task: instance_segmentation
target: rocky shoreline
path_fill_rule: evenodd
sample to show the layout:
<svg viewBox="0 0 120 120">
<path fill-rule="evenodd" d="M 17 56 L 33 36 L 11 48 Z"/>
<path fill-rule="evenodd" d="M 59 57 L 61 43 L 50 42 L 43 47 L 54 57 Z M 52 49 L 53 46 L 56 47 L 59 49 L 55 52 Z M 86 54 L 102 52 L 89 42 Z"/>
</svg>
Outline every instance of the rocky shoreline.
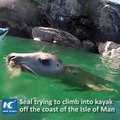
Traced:
<svg viewBox="0 0 120 120">
<path fill-rule="evenodd" d="M 89 51 L 91 51 L 96 52 L 98 47 L 99 43 L 108 41 L 112 41 L 116 43 L 120 43 L 120 39 L 119 41 L 120 35 L 120 5 L 107 0 L 85 0 L 87 1 L 79 0 L 52 0 L 54 1 L 48 0 L 30 0 L 22 1 L 24 0 L 15 1 L 17 0 L 13 0 L 10 2 L 6 2 L 5 4 L 1 4 L 0 7 L 0 27 L 10 27 L 10 30 L 9 35 L 17 36 L 22 37 L 28 38 L 32 38 L 32 29 L 37 26 L 53 28 L 62 30 L 67 32 L 74 36 L 75 36 L 75 38 L 79 40 L 78 45 L 74 45 L 77 46 L 82 47 Z M 65 45 L 64 38 L 62 43 L 61 41 L 60 44 Z M 68 42 L 67 46 L 71 47 L 72 45 Z"/>
</svg>

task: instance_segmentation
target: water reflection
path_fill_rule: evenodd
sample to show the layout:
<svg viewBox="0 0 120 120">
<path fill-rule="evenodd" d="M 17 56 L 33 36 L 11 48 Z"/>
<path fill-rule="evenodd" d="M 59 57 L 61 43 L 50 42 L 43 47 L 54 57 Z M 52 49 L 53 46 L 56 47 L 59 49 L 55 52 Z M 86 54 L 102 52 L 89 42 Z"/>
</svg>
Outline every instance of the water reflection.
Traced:
<svg viewBox="0 0 120 120">
<path fill-rule="evenodd" d="M 114 58 L 112 59 L 111 57 L 111 59 L 107 57 L 101 56 L 101 60 L 103 65 L 108 68 L 115 70 L 120 69 L 120 58 Z"/>
</svg>

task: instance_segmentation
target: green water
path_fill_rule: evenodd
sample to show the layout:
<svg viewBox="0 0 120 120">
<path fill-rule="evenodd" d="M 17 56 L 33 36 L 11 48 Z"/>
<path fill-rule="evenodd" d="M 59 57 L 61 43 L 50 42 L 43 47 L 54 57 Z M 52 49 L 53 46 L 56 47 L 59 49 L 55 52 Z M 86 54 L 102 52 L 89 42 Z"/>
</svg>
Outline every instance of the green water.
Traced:
<svg viewBox="0 0 120 120">
<path fill-rule="evenodd" d="M 98 78 L 99 82 L 102 78 L 102 84 L 114 89 L 120 90 L 120 74 L 119 70 L 115 70 L 108 68 L 105 67 L 102 63 L 99 55 L 85 52 L 81 52 L 77 50 L 72 49 L 44 43 L 39 43 L 28 40 L 14 37 L 7 36 L 0 44 L 0 68 L 1 66 L 0 75 L 0 99 L 14 97 L 19 99 L 23 98 L 24 99 L 29 99 L 33 98 L 40 99 L 46 99 L 50 100 L 50 99 L 54 100 L 55 99 L 59 100 L 70 99 L 83 99 L 94 100 L 95 98 L 103 100 L 105 99 L 109 99 L 110 98 L 114 100 L 114 105 L 111 106 L 116 109 L 116 113 L 92 113 L 94 112 L 87 113 L 77 112 L 51 113 L 42 113 L 44 112 L 36 113 L 18 113 L 15 115 L 4 115 L 0 112 L 0 120 L 97 120 L 119 120 L 120 116 L 120 103 L 119 98 L 120 100 L 120 94 L 119 92 L 109 91 L 96 91 L 89 89 L 86 88 L 82 89 L 78 84 L 78 82 L 74 83 L 74 85 L 71 84 L 71 81 L 65 82 L 63 80 L 40 76 L 36 76 L 29 73 L 22 72 L 19 76 L 13 77 L 11 76 L 7 70 L 3 57 L 7 55 L 12 52 L 34 52 L 42 50 L 44 47 L 44 52 L 52 52 L 54 51 L 57 56 L 62 60 L 64 64 L 79 67 L 88 72 L 85 72 L 78 77 L 81 77 L 76 79 L 79 80 L 83 80 L 87 77 L 89 73 L 92 75 L 91 78 L 93 80 Z M 104 80 L 111 80 L 112 82 L 105 83 Z M 79 105 L 75 105 L 73 106 L 80 107 L 80 105 Z M 95 107 L 98 105 L 94 105 L 90 107 Z"/>
</svg>

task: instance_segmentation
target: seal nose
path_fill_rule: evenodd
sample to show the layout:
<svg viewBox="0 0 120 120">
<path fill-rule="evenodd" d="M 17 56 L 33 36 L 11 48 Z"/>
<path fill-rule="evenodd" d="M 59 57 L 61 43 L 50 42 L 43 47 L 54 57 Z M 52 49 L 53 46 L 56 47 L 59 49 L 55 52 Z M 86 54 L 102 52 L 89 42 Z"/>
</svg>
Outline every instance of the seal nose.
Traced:
<svg viewBox="0 0 120 120">
<path fill-rule="evenodd" d="M 8 58 L 8 64 L 12 59 L 13 61 L 16 57 L 13 55 L 9 55 Z"/>
</svg>

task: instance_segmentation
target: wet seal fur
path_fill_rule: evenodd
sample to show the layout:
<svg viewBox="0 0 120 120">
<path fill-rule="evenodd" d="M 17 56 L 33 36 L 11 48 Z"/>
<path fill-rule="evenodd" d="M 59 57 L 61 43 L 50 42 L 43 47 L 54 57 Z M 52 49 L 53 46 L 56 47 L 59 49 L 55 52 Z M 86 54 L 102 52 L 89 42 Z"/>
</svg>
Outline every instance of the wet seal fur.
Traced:
<svg viewBox="0 0 120 120">
<path fill-rule="evenodd" d="M 90 88 L 94 90 L 100 91 L 103 90 L 112 91 L 116 91 L 115 89 L 109 88 L 103 85 L 103 84 L 107 84 L 112 82 L 113 81 L 103 80 L 103 79 L 96 76 L 89 72 L 79 68 L 80 67 L 68 66 L 63 64 L 55 55 L 43 52 L 39 52 L 35 53 L 12 53 L 7 56 L 6 60 L 7 66 L 8 66 L 12 69 L 20 69 L 23 71 L 27 71 L 32 73 L 36 75 L 48 76 L 49 77 L 60 79 L 62 83 L 69 84 L 70 86 L 77 87 L 79 88 L 80 86 Z"/>
<path fill-rule="evenodd" d="M 61 73 L 62 70 L 63 72 L 64 67 L 60 60 L 54 55 L 48 53 L 42 52 L 37 52 L 35 53 L 13 53 L 9 54 L 6 60 L 8 65 L 10 66 L 8 67 L 14 68 L 19 66 L 20 69 L 24 71 L 28 71 L 33 73 L 37 75 L 47 75 L 45 76 L 55 75 Z"/>
</svg>

